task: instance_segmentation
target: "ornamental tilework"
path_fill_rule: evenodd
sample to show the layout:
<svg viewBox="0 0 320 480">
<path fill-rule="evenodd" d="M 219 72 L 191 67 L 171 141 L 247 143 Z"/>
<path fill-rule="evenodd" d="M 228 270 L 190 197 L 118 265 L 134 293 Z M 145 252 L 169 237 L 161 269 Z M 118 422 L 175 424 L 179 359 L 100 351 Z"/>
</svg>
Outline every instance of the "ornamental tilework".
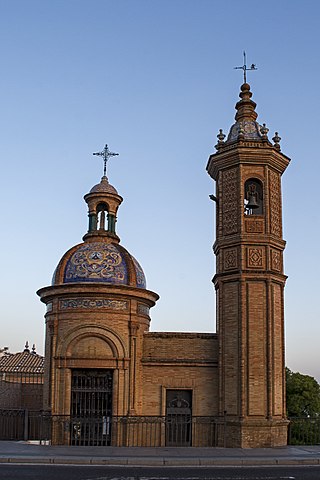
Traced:
<svg viewBox="0 0 320 480">
<path fill-rule="evenodd" d="M 76 298 L 74 299 L 68 299 L 60 300 L 60 309 L 83 309 L 102 308 L 106 308 L 116 310 L 128 310 L 128 302 L 124 301 L 105 299 Z"/>
<path fill-rule="evenodd" d="M 127 267 L 125 262 L 115 245 L 96 242 L 81 245 L 71 256 L 67 263 L 65 270 L 64 279 L 64 283 L 75 282 L 104 282 L 118 284 L 128 284 L 128 276 Z"/>
<path fill-rule="evenodd" d="M 149 315 L 149 309 L 146 305 L 142 304 L 138 304 L 138 313 L 146 315 Z"/>
<path fill-rule="evenodd" d="M 237 140 L 240 132 L 240 128 L 241 128 L 244 139 L 248 139 L 253 140 L 259 139 L 262 137 L 260 129 L 261 129 L 261 125 L 258 124 L 258 122 L 250 120 L 245 120 L 240 122 L 236 122 L 231 128 L 228 137 L 227 141 L 232 141 Z"/>
<path fill-rule="evenodd" d="M 146 281 L 144 273 L 140 265 L 136 259 L 132 256 L 131 258 L 132 258 L 135 268 L 136 272 L 136 280 L 137 284 L 136 286 L 140 288 L 146 288 Z"/>
</svg>

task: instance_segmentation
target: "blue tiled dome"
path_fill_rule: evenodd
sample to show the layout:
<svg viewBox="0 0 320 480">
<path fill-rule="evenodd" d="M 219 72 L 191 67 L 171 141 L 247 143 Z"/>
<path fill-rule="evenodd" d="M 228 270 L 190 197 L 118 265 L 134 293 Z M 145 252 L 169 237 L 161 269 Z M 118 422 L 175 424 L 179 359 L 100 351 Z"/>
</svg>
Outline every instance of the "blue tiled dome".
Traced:
<svg viewBox="0 0 320 480">
<path fill-rule="evenodd" d="M 124 248 L 118 244 L 99 241 L 87 242 L 78 245 L 69 250 L 62 258 L 54 274 L 52 285 L 68 283 L 93 282 L 132 286 L 146 289 L 146 280 L 142 268 L 135 258 Z"/>
</svg>

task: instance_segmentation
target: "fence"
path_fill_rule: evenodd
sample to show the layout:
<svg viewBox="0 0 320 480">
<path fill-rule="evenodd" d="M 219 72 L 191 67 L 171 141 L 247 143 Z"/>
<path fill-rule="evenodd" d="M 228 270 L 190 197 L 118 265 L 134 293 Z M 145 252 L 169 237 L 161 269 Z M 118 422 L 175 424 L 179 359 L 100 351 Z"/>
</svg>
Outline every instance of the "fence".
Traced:
<svg viewBox="0 0 320 480">
<path fill-rule="evenodd" d="M 288 445 L 315 445 L 320 444 L 320 417 L 310 418 L 304 417 L 302 418 L 291 418 L 288 430 Z"/>
<path fill-rule="evenodd" d="M 55 444 L 68 445 L 125 446 L 146 446 L 150 447 L 165 446 L 178 446 L 213 447 L 218 445 L 219 438 L 224 438 L 224 419 L 220 417 L 192 417 L 189 414 L 186 418 L 178 417 L 151 416 L 93 417 L 88 418 L 52 415 L 37 411 L 19 410 L 0 410 L 0 440 L 37 440 L 41 442 L 51 441 Z"/>
<path fill-rule="evenodd" d="M 36 440 L 40 442 L 51 442 L 63 445 L 132 446 L 146 446 L 150 447 L 169 446 L 215 447 L 223 444 L 226 425 L 223 417 L 177 417 L 151 416 L 91 417 L 87 418 L 51 415 L 44 412 L 18 409 L 0 409 L 0 440 Z M 320 417 L 312 418 L 291 418 L 288 430 L 288 445 L 315 445 L 320 444 Z"/>
<path fill-rule="evenodd" d="M 0 440 L 40 440 L 42 436 L 48 436 L 43 434 L 45 430 L 44 427 L 45 424 L 43 415 L 39 412 L 24 410 L 1 409 L 0 412 Z"/>
</svg>

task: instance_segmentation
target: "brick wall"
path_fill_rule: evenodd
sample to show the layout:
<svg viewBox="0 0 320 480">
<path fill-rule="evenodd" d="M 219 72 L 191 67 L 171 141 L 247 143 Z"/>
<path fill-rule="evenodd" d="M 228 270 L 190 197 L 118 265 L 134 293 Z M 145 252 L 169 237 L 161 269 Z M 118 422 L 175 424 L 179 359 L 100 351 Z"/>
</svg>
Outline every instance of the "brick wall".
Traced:
<svg viewBox="0 0 320 480">
<path fill-rule="evenodd" d="M 185 389 L 192 390 L 192 415 L 197 416 L 209 416 L 218 414 L 218 343 L 216 334 L 197 333 L 149 332 L 144 335 L 142 366 L 143 366 L 143 382 L 142 391 L 143 415 L 165 415 L 166 389 Z"/>
</svg>

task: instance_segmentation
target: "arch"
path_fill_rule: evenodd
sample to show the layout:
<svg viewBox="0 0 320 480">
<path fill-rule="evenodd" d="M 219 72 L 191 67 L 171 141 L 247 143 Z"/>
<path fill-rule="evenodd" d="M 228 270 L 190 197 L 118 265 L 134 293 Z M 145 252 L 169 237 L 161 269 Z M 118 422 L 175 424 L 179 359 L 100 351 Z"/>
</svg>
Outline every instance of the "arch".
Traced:
<svg viewBox="0 0 320 480">
<path fill-rule="evenodd" d="M 109 211 L 109 206 L 104 202 L 99 202 L 96 207 L 97 225 L 97 229 L 105 231 L 106 229 L 106 217 Z"/>
<path fill-rule="evenodd" d="M 57 346 L 57 356 L 64 357 L 68 356 L 70 349 L 75 342 L 84 340 L 86 338 L 97 337 L 105 342 L 108 346 L 112 352 L 115 358 L 124 358 L 128 357 L 128 353 L 123 341 L 119 335 L 112 330 L 105 327 L 99 326 L 92 324 L 88 324 L 81 327 L 73 328 L 64 338 Z"/>
<path fill-rule="evenodd" d="M 107 211 L 109 210 L 109 206 L 106 202 L 102 201 L 101 200 L 98 204 L 97 202 L 96 208 L 96 212 L 98 213 L 102 211 L 102 210 Z"/>
<path fill-rule="evenodd" d="M 264 190 L 262 181 L 260 179 L 251 177 L 245 181 L 244 186 L 244 213 L 247 215 L 263 215 L 264 211 L 263 205 L 264 201 Z"/>
<path fill-rule="evenodd" d="M 69 344 L 67 348 L 66 353 L 68 357 L 77 358 L 118 358 L 118 352 L 114 343 L 109 341 L 109 339 L 104 338 L 100 335 L 83 333 L 83 334 L 73 339 Z"/>
</svg>

